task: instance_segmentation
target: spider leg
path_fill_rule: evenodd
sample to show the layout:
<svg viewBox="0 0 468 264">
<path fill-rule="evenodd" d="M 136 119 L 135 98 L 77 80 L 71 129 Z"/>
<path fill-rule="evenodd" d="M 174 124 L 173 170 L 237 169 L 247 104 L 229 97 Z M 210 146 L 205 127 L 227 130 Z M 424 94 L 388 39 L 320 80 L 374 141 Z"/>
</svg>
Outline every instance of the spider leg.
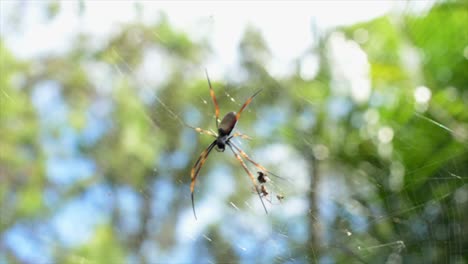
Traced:
<svg viewBox="0 0 468 264">
<path fill-rule="evenodd" d="M 197 132 L 201 134 L 204 134 L 212 136 L 216 138 L 217 138 L 217 134 L 211 131 L 202 129 L 202 128 L 190 126 L 189 127 L 193 129 Z"/>
<path fill-rule="evenodd" d="M 195 219 L 197 219 L 196 212 L 195 214 L 194 197 L 194 191 L 196 179 L 200 171 L 208 157 L 208 156 L 213 148 L 216 144 L 216 140 L 215 140 L 202 152 L 195 164 L 192 168 L 191 171 L 191 183 L 190 187 L 191 193 L 192 206 Z"/>
<path fill-rule="evenodd" d="M 271 172 L 264 167 L 258 163 L 254 161 L 240 148 L 232 142 L 230 140 L 230 145 L 231 145 L 246 159 L 256 167 L 260 170 L 268 173 L 278 178 L 289 181 L 289 179 L 279 176 Z"/>
<path fill-rule="evenodd" d="M 229 138 L 239 137 L 243 139 L 252 140 L 252 137 L 249 136 L 241 133 L 240 132 L 236 132 Z"/>
<path fill-rule="evenodd" d="M 241 108 L 236 115 L 236 121 L 238 121 L 243 110 L 250 104 L 253 99 L 258 93 L 262 91 L 262 89 L 261 89 L 256 92 L 249 98 L 246 101 L 242 106 Z"/>
<path fill-rule="evenodd" d="M 266 213 L 267 215 L 268 213 L 268 212 L 264 203 L 259 189 L 256 183 L 254 175 L 252 174 L 242 159 L 239 155 L 232 147 L 230 142 L 225 143 L 228 145 L 238 161 L 239 161 L 242 166 L 250 178 L 261 201 L 263 207 Z"/>
<path fill-rule="evenodd" d="M 213 101 L 215 107 L 216 125 L 217 130 L 219 126 L 218 121 L 219 123 L 219 105 L 218 105 L 214 91 L 212 87 L 210 79 L 208 75 L 207 69 L 205 69 L 205 71 L 207 79 L 209 86 L 210 91 L 210 95 Z"/>
</svg>

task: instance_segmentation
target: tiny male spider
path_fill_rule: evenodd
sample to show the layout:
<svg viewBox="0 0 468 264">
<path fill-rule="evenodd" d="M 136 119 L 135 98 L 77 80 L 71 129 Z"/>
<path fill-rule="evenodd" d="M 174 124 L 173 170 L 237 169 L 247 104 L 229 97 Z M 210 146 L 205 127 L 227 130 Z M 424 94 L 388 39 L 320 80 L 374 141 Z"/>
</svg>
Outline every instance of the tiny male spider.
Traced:
<svg viewBox="0 0 468 264">
<path fill-rule="evenodd" d="M 199 173 L 212 149 L 216 146 L 218 151 L 223 152 L 228 145 L 234 155 L 250 178 L 260 199 L 265 212 L 268 214 L 268 212 L 263 201 L 261 190 L 256 183 L 254 175 L 251 173 L 241 156 L 250 162 L 261 171 L 268 172 L 264 167 L 254 161 L 243 151 L 230 140 L 235 137 L 248 138 L 250 137 L 237 132 L 231 135 L 231 133 L 239 119 L 242 112 L 251 102 L 256 95 L 261 91 L 261 89 L 256 92 L 249 98 L 245 102 L 237 113 L 233 112 L 227 113 L 219 124 L 219 108 L 214 91 L 211 84 L 207 71 L 205 70 L 206 75 L 210 91 L 210 95 L 213 101 L 215 109 L 216 125 L 218 132 L 217 134 L 213 132 L 199 128 L 193 128 L 198 132 L 212 136 L 216 138 L 201 154 L 195 163 L 191 170 L 191 183 L 190 188 L 191 192 L 192 206 L 195 219 L 197 219 L 194 202 L 194 190 L 196 179 Z"/>
</svg>

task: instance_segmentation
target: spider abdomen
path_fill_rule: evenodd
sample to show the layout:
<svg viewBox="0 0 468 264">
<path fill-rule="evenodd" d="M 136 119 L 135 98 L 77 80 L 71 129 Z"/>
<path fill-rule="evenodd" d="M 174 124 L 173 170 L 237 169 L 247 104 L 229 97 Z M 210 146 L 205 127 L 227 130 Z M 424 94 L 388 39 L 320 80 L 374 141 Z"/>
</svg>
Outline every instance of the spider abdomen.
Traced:
<svg viewBox="0 0 468 264">
<path fill-rule="evenodd" d="M 236 113 L 234 112 L 230 112 L 226 114 L 219 125 L 218 131 L 219 135 L 219 136 L 223 136 L 228 135 L 231 133 L 235 126 L 237 122 Z"/>
</svg>

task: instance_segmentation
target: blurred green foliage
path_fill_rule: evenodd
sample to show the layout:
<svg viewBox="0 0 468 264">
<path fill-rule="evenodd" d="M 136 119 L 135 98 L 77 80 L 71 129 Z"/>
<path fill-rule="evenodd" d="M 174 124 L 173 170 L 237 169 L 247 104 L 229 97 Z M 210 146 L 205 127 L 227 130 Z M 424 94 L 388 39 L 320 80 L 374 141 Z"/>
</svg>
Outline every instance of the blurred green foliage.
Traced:
<svg viewBox="0 0 468 264">
<path fill-rule="evenodd" d="M 217 243 L 196 242 L 193 263 L 205 262 L 208 255 L 215 262 L 288 262 L 297 259 L 301 262 L 345 263 L 349 261 L 371 263 L 467 263 L 468 202 L 459 197 L 467 196 L 468 160 L 468 59 L 466 55 L 468 47 L 468 8 L 463 4 L 436 4 L 427 14 L 407 14 L 380 17 L 370 21 L 339 29 L 350 40 L 356 40 L 369 60 L 372 95 L 366 104 L 357 104 L 348 97 L 331 93 L 333 63 L 326 54 L 332 32 L 322 33 L 318 45 L 309 51 L 320 58 L 318 75 L 312 80 L 303 80 L 298 71 L 290 77 L 278 78 L 270 74 L 266 66 L 271 55 L 266 42 L 255 28 L 247 29 L 239 46 L 241 66 L 247 77 L 240 83 L 225 83 L 212 80 L 223 113 L 239 107 L 227 97 L 226 93 L 241 102 L 261 86 L 265 90 L 254 100 L 253 112 L 243 114 L 240 130 L 254 136 L 257 119 L 279 108 L 285 118 L 265 136 L 247 143 L 253 149 L 273 143 L 284 144 L 305 160 L 310 184 L 307 194 L 290 190 L 288 199 L 305 198 L 309 207 L 300 217 L 285 220 L 277 215 L 267 216 L 275 234 L 277 226 L 306 222 L 308 236 L 305 242 L 286 232 L 285 251 L 271 252 L 260 250 L 255 258 L 246 260 L 237 249 L 237 242 L 224 234 L 227 220 L 218 220 L 210 224 L 203 233 Z M 70 51 L 62 55 L 44 57 L 30 61 L 17 59 L 1 41 L 0 116 L 0 159 L 1 243 L 0 262 L 17 263 L 25 261 L 6 241 L 6 234 L 22 224 L 32 240 L 41 243 L 36 231 L 47 225 L 53 263 L 120 263 L 134 260 L 144 262 L 150 261 L 143 251 L 155 244 L 154 254 L 166 255 L 178 248 L 177 229 L 189 210 L 189 171 L 202 149 L 210 143 L 209 137 L 195 135 L 184 123 L 210 128 L 214 127 L 213 112 L 206 82 L 200 75 L 210 49 L 203 41 L 195 42 L 185 33 L 175 30 L 163 14 L 155 25 L 132 24 L 124 26 L 101 47 L 88 46 L 89 36 L 78 34 Z M 97 185 L 107 188 L 104 220 L 94 228 L 90 238 L 83 243 L 71 246 L 61 242 L 51 223 L 59 211 L 74 200 L 80 201 Z M 49 163 L 52 156 L 62 158 L 79 157 L 93 162 L 92 174 L 66 185 L 51 179 Z M 59 96 L 65 105 L 66 119 L 55 118 L 54 110 L 45 114 L 53 119 L 46 122 L 34 103 L 37 87 L 47 81 L 57 84 Z M 321 183 L 338 175 L 346 187 L 349 200 L 329 199 L 338 212 L 332 220 L 320 216 Z M 233 158 L 224 157 L 222 161 L 244 184 L 235 184 L 236 191 L 223 202 L 240 204 L 252 193 L 243 171 Z M 141 81 L 136 75 L 151 51 L 160 52 L 163 69 L 152 70 L 155 75 L 166 74 L 161 83 Z M 125 188 L 132 190 L 140 203 L 135 215 L 129 215 L 119 204 L 118 193 Z M 173 185 L 166 210 L 154 209 L 165 190 L 150 188 L 163 180 Z M 413 98 L 417 86 L 428 86 L 432 97 L 427 104 L 419 105 Z M 329 105 L 337 98 L 348 104 L 350 109 L 336 119 Z M 46 5 L 51 20 L 61 11 L 59 1 Z M 102 135 L 90 140 L 86 133 L 98 122 Z M 129 218 L 138 223 L 136 230 L 124 233 L 124 222 Z M 75 148 L 60 147 L 72 133 L 76 137 Z M 207 186 L 214 186 L 202 179 L 197 185 L 201 194 L 210 192 Z M 216 171 L 217 162 L 207 162 L 203 174 Z M 392 130 L 393 140 L 382 140 L 383 127 Z M 356 227 L 354 221 L 358 218 L 365 222 L 364 227 Z M 48 149 L 46 139 L 56 147 L 58 151 Z M 410 69 L 407 60 L 412 56 L 416 58 Z M 248 207 L 244 207 L 235 214 L 244 214 Z M 197 110 L 200 118 L 189 114 Z M 50 201 L 50 193 L 59 198 Z M 365 32 L 367 40 L 358 37 Z M 312 126 L 305 124 L 313 119 Z"/>
</svg>

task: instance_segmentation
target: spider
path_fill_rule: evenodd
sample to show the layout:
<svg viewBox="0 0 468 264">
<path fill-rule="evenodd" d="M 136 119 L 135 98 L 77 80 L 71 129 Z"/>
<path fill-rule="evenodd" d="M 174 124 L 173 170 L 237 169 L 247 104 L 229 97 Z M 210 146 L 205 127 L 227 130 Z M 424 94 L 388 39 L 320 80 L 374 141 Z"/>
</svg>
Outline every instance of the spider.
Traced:
<svg viewBox="0 0 468 264">
<path fill-rule="evenodd" d="M 245 102 L 237 113 L 233 112 L 227 113 L 219 124 L 219 108 L 213 88 L 206 69 L 205 72 L 207 79 L 211 97 L 215 108 L 216 126 L 218 133 L 217 133 L 199 128 L 194 128 L 197 132 L 215 137 L 215 139 L 201 154 L 195 163 L 191 170 L 191 183 L 190 187 L 191 193 L 192 206 L 195 219 L 197 219 L 194 202 L 194 191 L 196 179 L 208 156 L 215 146 L 219 152 L 224 152 L 227 145 L 248 175 L 252 182 L 264 209 L 266 214 L 268 214 L 268 212 L 262 198 L 261 191 L 256 182 L 254 176 L 250 171 L 242 158 L 242 157 L 262 171 L 269 172 L 262 166 L 254 161 L 243 151 L 231 141 L 232 138 L 239 137 L 246 139 L 250 139 L 250 137 L 237 132 L 231 135 L 231 133 L 239 119 L 243 110 L 250 104 L 254 97 L 260 93 L 261 89 L 257 91 L 250 97 Z"/>
</svg>

